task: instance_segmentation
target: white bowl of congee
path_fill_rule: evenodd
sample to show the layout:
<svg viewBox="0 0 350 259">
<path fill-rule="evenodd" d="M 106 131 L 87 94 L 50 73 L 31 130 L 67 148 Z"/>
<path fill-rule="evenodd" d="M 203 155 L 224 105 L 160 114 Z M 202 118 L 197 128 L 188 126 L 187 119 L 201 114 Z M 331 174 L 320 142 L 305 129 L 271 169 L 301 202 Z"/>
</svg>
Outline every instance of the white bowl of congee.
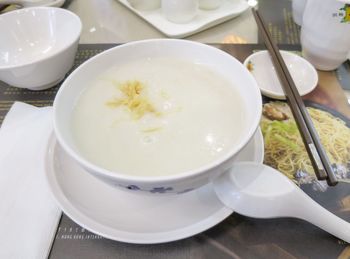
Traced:
<svg viewBox="0 0 350 259">
<path fill-rule="evenodd" d="M 258 127 L 262 104 L 259 88 L 251 74 L 240 62 L 230 55 L 216 48 L 203 44 L 185 40 L 165 39 L 156 39 L 128 43 L 112 48 L 90 59 L 74 71 L 65 81 L 59 90 L 54 102 L 54 127 L 56 138 L 67 154 L 71 157 L 89 173 L 110 185 L 143 194 L 174 194 L 183 193 L 205 185 L 232 166 L 237 155 L 253 136 Z"/>
</svg>

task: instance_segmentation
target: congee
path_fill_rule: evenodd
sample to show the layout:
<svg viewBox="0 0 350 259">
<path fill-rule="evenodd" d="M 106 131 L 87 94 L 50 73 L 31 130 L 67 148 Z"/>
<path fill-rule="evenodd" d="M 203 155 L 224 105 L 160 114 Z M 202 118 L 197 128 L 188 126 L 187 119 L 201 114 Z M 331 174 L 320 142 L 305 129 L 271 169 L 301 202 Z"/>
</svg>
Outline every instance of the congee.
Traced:
<svg viewBox="0 0 350 259">
<path fill-rule="evenodd" d="M 72 116 L 72 128 L 76 146 L 83 157 L 95 164 L 109 170 L 124 174 L 139 176 L 160 176 L 173 175 L 205 166 L 226 154 L 240 138 L 245 122 L 242 110 L 243 105 L 235 85 L 223 76 L 206 65 L 178 59 L 160 58 L 155 58 L 135 61 L 119 66 L 113 67 L 94 80 L 78 98 Z"/>
</svg>

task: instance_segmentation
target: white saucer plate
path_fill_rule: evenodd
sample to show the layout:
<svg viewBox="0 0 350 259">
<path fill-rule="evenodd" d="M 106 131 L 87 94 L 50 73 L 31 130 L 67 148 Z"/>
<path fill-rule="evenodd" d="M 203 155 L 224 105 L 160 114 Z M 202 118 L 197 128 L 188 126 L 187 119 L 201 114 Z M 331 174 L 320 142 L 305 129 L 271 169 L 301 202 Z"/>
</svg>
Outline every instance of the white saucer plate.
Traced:
<svg viewBox="0 0 350 259">
<path fill-rule="evenodd" d="M 267 51 L 259 51 L 246 58 L 244 65 L 249 68 L 257 83 L 262 93 L 266 96 L 276 99 L 285 100 L 286 98 L 280 83 L 273 64 Z M 297 88 L 300 95 L 301 96 L 308 94 L 317 86 L 318 80 L 318 74 L 315 68 L 305 59 L 296 54 L 286 51 L 281 51 L 281 54 L 285 62 Z"/>
<path fill-rule="evenodd" d="M 182 38 L 206 29 L 214 26 L 221 23 L 238 16 L 247 10 L 249 6 L 246 0 L 223 0 L 221 6 L 214 10 L 199 10 L 198 13 L 193 20 L 187 23 L 183 23 L 179 24 L 168 21 L 162 14 L 162 12 L 160 8 L 150 11 L 144 11 L 138 10 L 132 7 L 127 0 L 118 0 L 118 1 L 147 22 L 166 35 L 166 36 L 174 38 Z"/>
<path fill-rule="evenodd" d="M 69 157 L 65 153 L 57 143 L 53 136 L 49 143 L 46 161 L 47 180 L 54 197 L 65 214 L 77 223 L 88 230 L 109 239 L 130 243 L 143 244 L 151 244 L 169 242 L 189 237 L 206 230 L 214 226 L 232 214 L 232 210 L 224 206 L 217 198 L 210 183 L 199 189 L 181 195 L 159 196 L 144 196 L 123 190 L 117 189 L 107 185 L 86 172 Z M 263 162 L 264 146 L 262 134 L 259 128 L 253 138 L 241 152 L 238 156 L 238 161 L 254 161 L 259 163 Z"/>
</svg>

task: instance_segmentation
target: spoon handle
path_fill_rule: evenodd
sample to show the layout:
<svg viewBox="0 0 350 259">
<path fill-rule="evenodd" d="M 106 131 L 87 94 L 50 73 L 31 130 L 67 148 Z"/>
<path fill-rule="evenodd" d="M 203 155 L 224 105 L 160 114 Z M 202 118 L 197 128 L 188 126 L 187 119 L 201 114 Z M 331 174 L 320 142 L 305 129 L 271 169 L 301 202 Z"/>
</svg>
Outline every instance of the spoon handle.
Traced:
<svg viewBox="0 0 350 259">
<path fill-rule="evenodd" d="M 302 192 L 301 195 L 306 196 L 301 198 L 296 213 L 296 217 L 307 221 L 335 236 L 349 243 L 350 243 L 350 224 L 344 220 L 330 212 L 312 199 L 309 196 Z"/>
</svg>

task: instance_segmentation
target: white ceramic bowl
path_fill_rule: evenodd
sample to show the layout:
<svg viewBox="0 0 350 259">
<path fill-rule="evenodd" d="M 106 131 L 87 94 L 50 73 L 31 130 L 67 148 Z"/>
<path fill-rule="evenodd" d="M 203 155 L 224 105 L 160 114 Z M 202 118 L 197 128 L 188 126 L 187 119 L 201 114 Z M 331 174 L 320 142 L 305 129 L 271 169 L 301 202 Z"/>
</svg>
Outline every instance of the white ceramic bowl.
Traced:
<svg viewBox="0 0 350 259">
<path fill-rule="evenodd" d="M 252 71 L 251 72 L 258 84 L 262 93 L 269 97 L 282 100 L 286 99 L 285 95 L 274 66 L 267 51 L 259 51 L 246 58 L 243 64 L 247 67 L 249 62 L 251 62 Z M 311 63 L 310 63 L 305 59 L 293 53 L 285 51 L 281 51 L 282 58 L 285 62 L 297 88 L 300 95 L 302 96 L 309 93 L 317 86 L 318 80 L 318 73 Z"/>
<path fill-rule="evenodd" d="M 217 9 L 221 4 L 222 0 L 199 0 L 199 7 L 200 9 L 209 10 Z"/>
<path fill-rule="evenodd" d="M 40 90 L 48 88 L 54 85 L 63 79 L 73 64 L 77 48 L 82 27 L 79 17 L 69 11 L 60 8 L 50 7 L 33 7 L 10 12 L 0 16 L 0 80 L 12 86 L 34 90 Z"/>
<path fill-rule="evenodd" d="M 197 188 L 207 183 L 226 170 L 234 163 L 236 155 L 250 140 L 258 127 L 261 115 L 262 103 L 260 91 L 253 77 L 243 65 L 229 54 L 207 45 L 184 40 L 162 39 L 128 43 L 108 50 L 90 59 L 74 71 L 63 83 L 56 96 L 54 103 L 54 130 L 59 143 L 67 153 L 89 172 L 100 179 L 112 185 L 144 193 L 180 193 Z M 164 57 L 182 59 L 205 64 L 222 74 L 235 85 L 242 99 L 243 107 L 240 111 L 244 113 L 247 127 L 242 129 L 241 137 L 229 152 L 212 163 L 197 169 L 168 176 L 153 176 L 147 177 L 135 176 L 109 171 L 94 164 L 83 157 L 76 146 L 72 132 L 71 119 L 73 109 L 78 97 L 91 81 L 95 79 L 105 71 L 113 66 L 122 65 L 128 62 L 148 58 L 155 58 Z"/>
<path fill-rule="evenodd" d="M 162 13 L 165 18 L 171 22 L 176 23 L 182 24 L 183 23 L 187 23 L 194 19 L 197 14 L 198 8 L 198 1 L 196 0 L 189 0 L 185 1 L 181 0 L 162 0 L 161 3 Z"/>
<path fill-rule="evenodd" d="M 161 0 L 127 0 L 132 7 L 138 10 L 144 11 L 148 11 L 160 8 L 161 6 Z"/>
</svg>

